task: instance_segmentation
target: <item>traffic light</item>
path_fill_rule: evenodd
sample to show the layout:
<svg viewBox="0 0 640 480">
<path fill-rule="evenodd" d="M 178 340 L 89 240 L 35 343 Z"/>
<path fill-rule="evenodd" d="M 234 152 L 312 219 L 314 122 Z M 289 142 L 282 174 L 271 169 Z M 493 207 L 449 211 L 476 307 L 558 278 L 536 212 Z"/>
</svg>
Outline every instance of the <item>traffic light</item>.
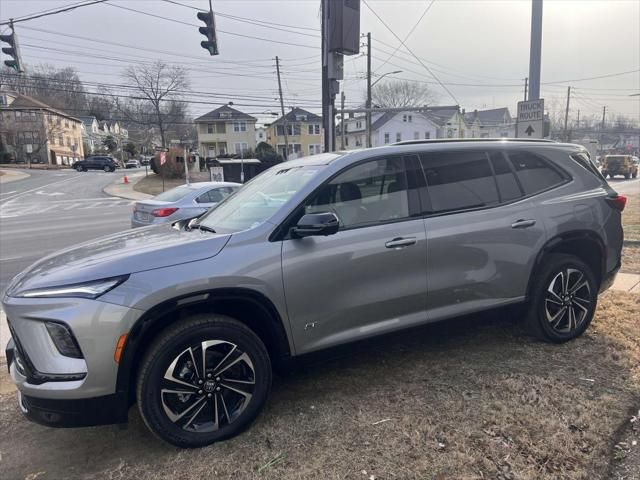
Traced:
<svg viewBox="0 0 640 480">
<path fill-rule="evenodd" d="M 17 37 L 14 30 L 13 31 L 13 26 L 11 26 L 12 30 L 9 35 L 0 35 L 0 42 L 4 42 L 10 45 L 10 47 L 3 47 L 1 51 L 13 59 L 9 60 L 5 60 L 4 64 L 15 70 L 18 74 L 23 72 L 22 64 L 19 52 Z"/>
<path fill-rule="evenodd" d="M 219 55 L 215 26 L 215 19 L 214 14 L 211 10 L 208 12 L 197 12 L 197 18 L 205 23 L 206 27 L 199 27 L 199 32 L 207 37 L 207 41 L 202 41 L 200 46 L 209 51 L 210 55 Z"/>
</svg>

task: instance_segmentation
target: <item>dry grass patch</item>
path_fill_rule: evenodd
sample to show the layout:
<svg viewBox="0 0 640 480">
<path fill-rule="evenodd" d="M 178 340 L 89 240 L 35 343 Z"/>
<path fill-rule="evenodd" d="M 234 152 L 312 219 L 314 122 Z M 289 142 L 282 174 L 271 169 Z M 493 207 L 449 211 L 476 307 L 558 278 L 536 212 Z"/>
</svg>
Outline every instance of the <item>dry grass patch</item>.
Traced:
<svg viewBox="0 0 640 480">
<path fill-rule="evenodd" d="M 335 352 L 333 359 L 319 364 L 304 364 L 297 373 L 276 380 L 267 409 L 247 432 L 236 438 L 204 449 L 181 451 L 154 440 L 133 410 L 128 431 L 107 427 L 78 430 L 50 430 L 19 420 L 17 407 L 0 402 L 0 421 L 4 430 L 0 445 L 6 478 L 23 478 L 29 473 L 44 471 L 53 478 L 78 478 L 195 479 L 206 478 L 231 479 L 430 479 L 606 479 L 616 433 L 640 401 L 640 296 L 610 291 L 602 296 L 595 322 L 583 337 L 562 346 L 529 341 L 513 326 L 520 314 L 513 310 L 425 328 Z"/>
<path fill-rule="evenodd" d="M 640 194 L 632 194 L 626 195 L 627 197 L 627 203 L 622 215 L 622 222 L 624 227 L 625 239 L 628 240 L 633 240 L 640 241 Z"/>
<path fill-rule="evenodd" d="M 624 245 L 622 252 L 622 262 L 621 271 L 623 272 L 640 274 L 640 244 L 638 245 Z"/>
</svg>

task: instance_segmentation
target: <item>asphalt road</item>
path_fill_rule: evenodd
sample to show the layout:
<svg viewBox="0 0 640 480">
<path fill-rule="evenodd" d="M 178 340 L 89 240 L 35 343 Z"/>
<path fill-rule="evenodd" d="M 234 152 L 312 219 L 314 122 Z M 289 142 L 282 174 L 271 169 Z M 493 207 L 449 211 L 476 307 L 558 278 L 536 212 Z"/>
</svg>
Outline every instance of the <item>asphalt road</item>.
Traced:
<svg viewBox="0 0 640 480">
<path fill-rule="evenodd" d="M 33 170 L 28 172 L 31 176 L 21 180 L 0 184 L 0 292 L 5 289 L 12 277 L 41 257 L 60 249 L 105 235 L 130 228 L 131 201 L 112 197 L 103 193 L 102 189 L 123 176 L 122 169 L 112 173 L 93 171 L 80 173 L 73 171 L 45 171 Z"/>
</svg>

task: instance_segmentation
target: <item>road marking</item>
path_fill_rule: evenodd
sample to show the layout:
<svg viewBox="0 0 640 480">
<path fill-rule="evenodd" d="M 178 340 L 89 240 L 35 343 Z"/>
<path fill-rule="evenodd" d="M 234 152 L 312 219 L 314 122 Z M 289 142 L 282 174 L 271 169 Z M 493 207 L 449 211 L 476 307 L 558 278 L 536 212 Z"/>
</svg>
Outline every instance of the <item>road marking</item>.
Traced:
<svg viewBox="0 0 640 480">
<path fill-rule="evenodd" d="M 47 193 L 41 190 L 39 190 L 34 193 L 37 195 L 52 196 L 56 196 L 65 195 L 65 193 L 59 192 L 57 192 Z"/>
<path fill-rule="evenodd" d="M 8 192 L 0 192 L 0 195 L 7 195 L 12 194 L 18 192 L 16 191 L 10 191 Z"/>
<path fill-rule="evenodd" d="M 32 189 L 21 192 L 9 197 L 1 199 L 0 201 L 7 202 L 20 197 L 26 194 L 31 193 L 38 190 L 42 190 L 43 188 L 58 184 L 63 183 L 76 178 L 81 174 L 77 174 L 70 177 L 54 182 L 45 185 L 41 185 Z"/>
<path fill-rule="evenodd" d="M 126 207 L 135 204 L 134 200 L 105 198 L 88 203 L 83 199 L 69 201 L 69 200 L 52 201 L 45 203 L 40 202 L 36 203 L 20 204 L 0 205 L 0 218 L 12 218 L 30 215 L 37 215 L 46 213 L 52 210 L 70 211 L 77 210 L 92 210 L 111 209 L 114 207 Z"/>
</svg>

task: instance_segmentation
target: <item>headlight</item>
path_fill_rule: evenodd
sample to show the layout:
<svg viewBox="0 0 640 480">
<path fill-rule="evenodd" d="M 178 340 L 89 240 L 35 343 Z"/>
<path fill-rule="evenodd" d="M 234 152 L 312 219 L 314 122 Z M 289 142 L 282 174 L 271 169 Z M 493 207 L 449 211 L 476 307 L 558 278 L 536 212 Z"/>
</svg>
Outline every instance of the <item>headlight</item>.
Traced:
<svg viewBox="0 0 640 480">
<path fill-rule="evenodd" d="M 41 288 L 23 291 L 15 294 L 16 297 L 31 298 L 44 298 L 67 297 L 87 298 L 94 299 L 102 295 L 125 281 L 129 275 L 76 284 L 53 287 Z"/>
</svg>

